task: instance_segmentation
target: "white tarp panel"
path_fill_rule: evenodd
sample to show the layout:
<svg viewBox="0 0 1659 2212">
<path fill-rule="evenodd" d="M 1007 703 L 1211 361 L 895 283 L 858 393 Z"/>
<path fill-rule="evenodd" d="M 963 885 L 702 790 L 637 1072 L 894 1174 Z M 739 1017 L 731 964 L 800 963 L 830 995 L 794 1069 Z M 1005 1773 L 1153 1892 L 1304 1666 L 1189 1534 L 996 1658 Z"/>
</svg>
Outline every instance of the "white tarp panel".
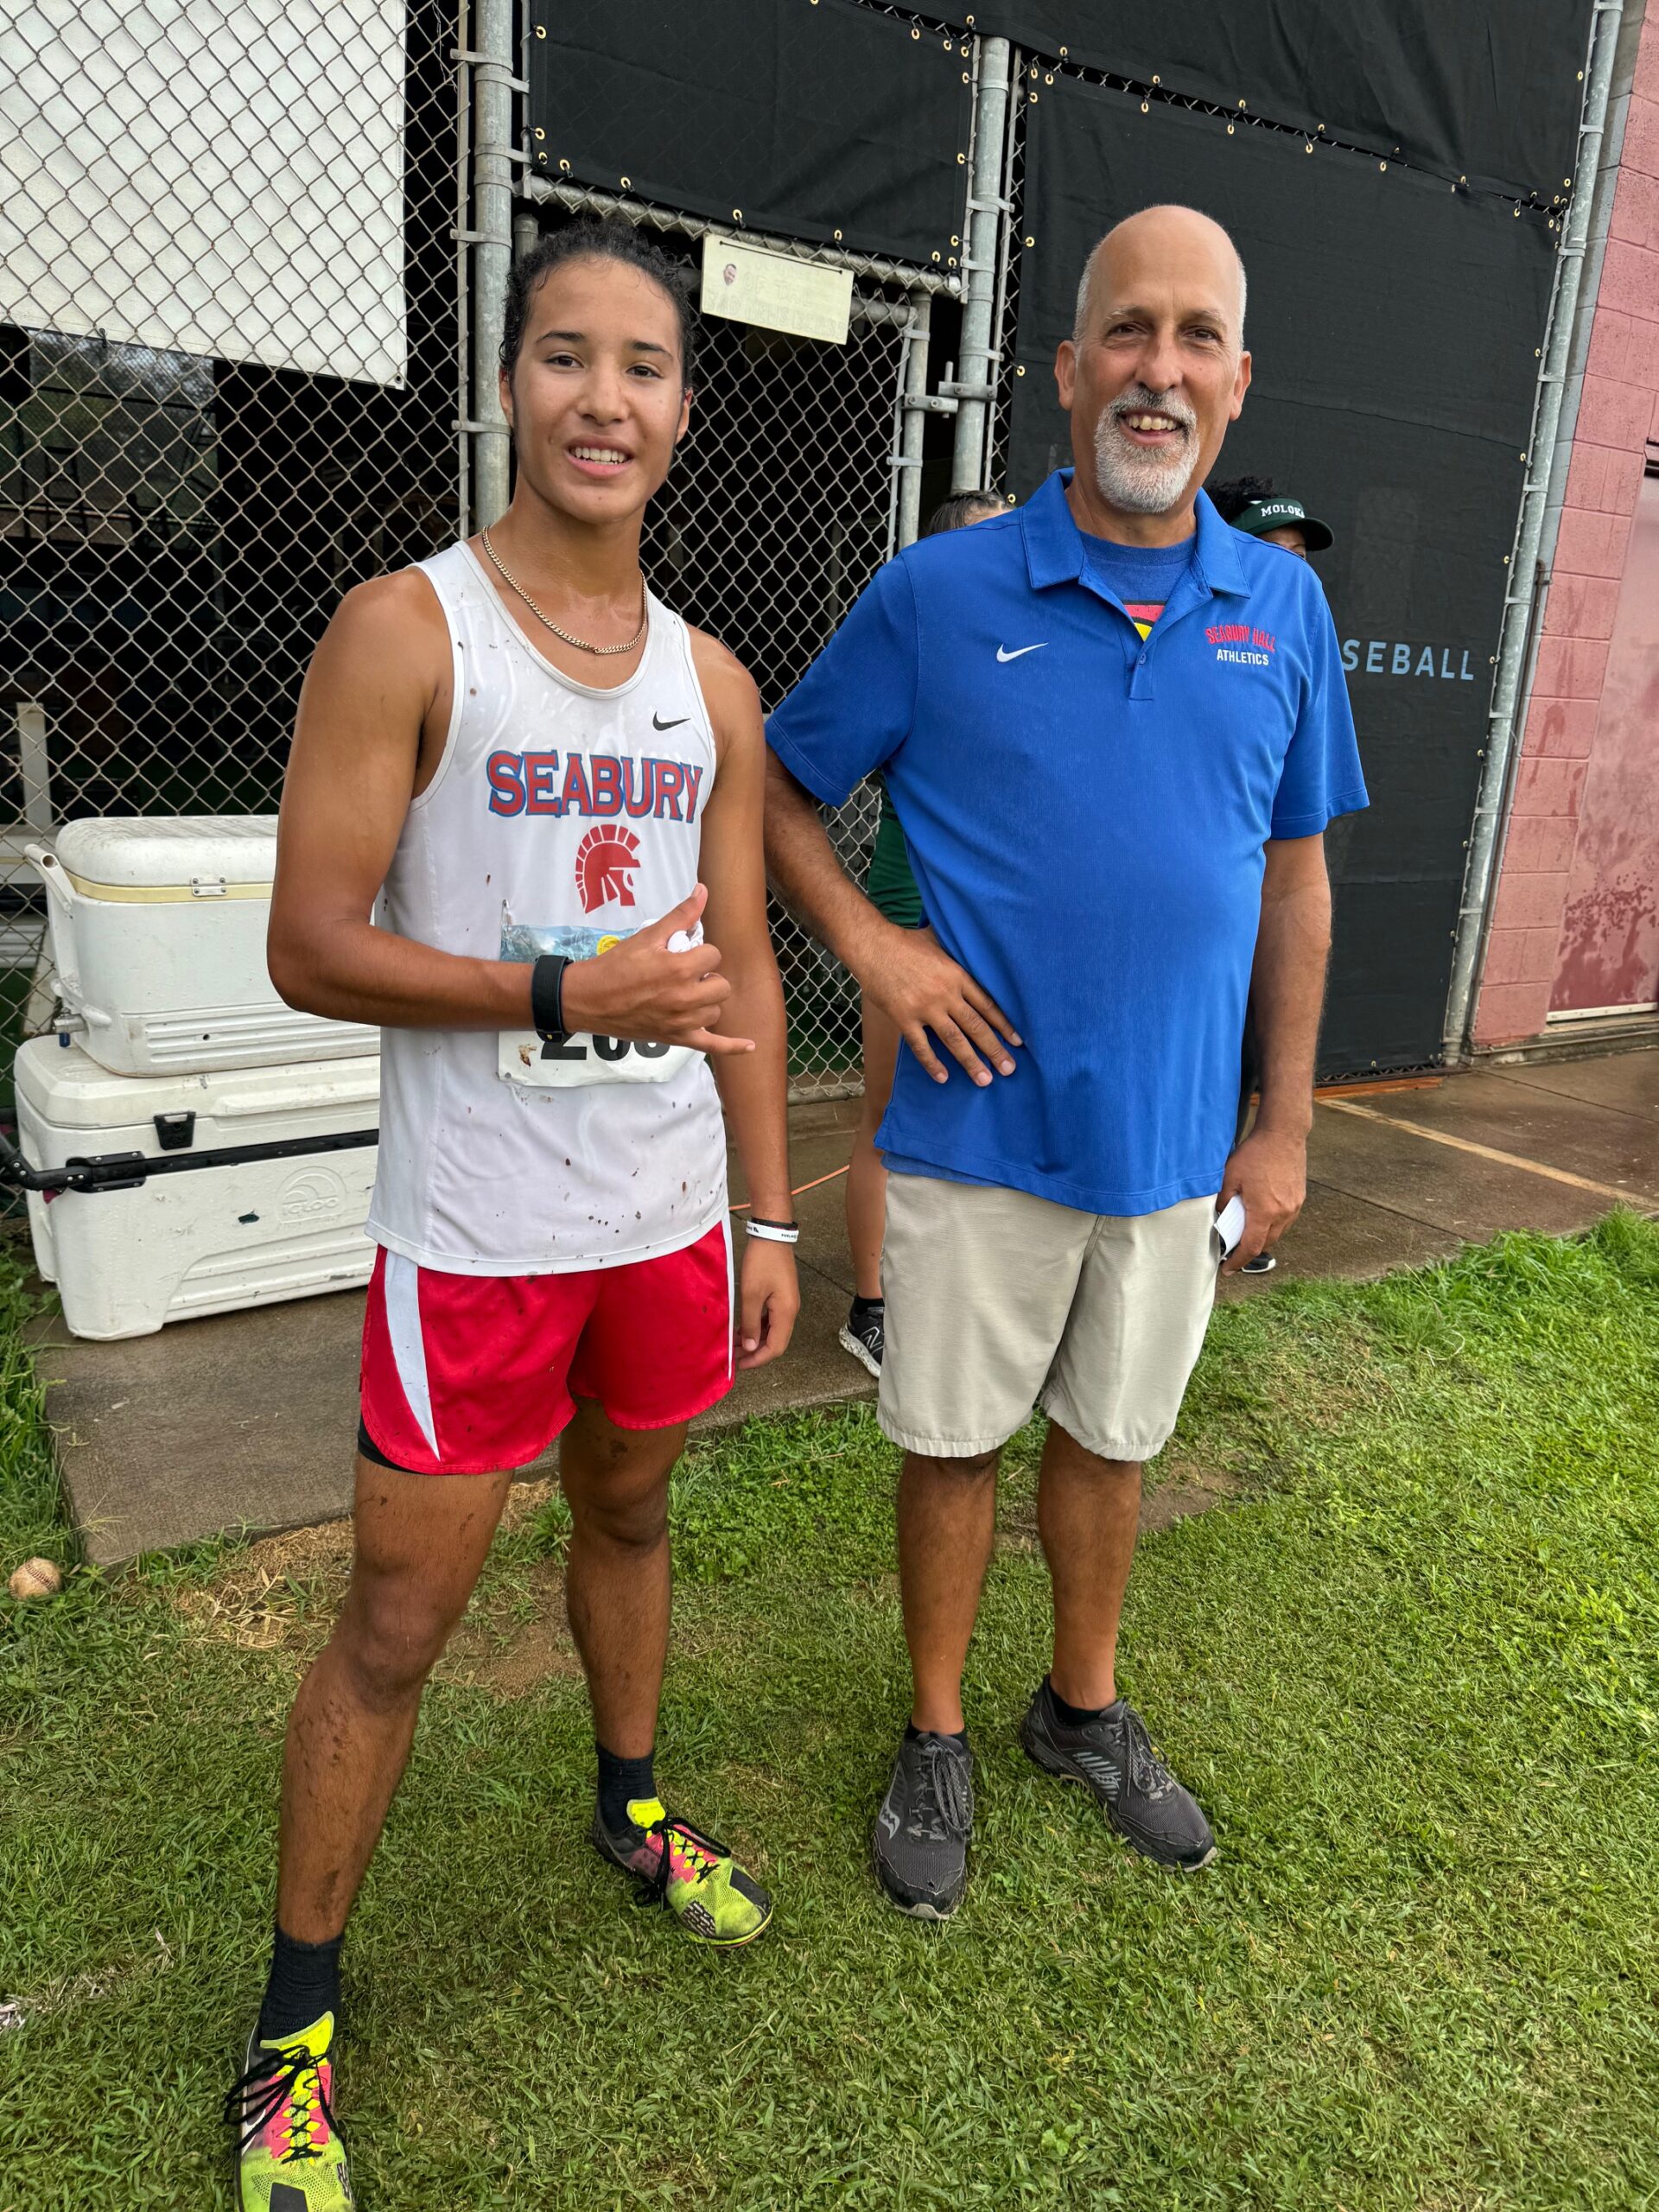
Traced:
<svg viewBox="0 0 1659 2212">
<path fill-rule="evenodd" d="M 16 324 L 381 384 L 401 383 L 407 357 L 403 232 L 404 0 L 5 0 L 0 10 L 0 318 Z"/>
</svg>

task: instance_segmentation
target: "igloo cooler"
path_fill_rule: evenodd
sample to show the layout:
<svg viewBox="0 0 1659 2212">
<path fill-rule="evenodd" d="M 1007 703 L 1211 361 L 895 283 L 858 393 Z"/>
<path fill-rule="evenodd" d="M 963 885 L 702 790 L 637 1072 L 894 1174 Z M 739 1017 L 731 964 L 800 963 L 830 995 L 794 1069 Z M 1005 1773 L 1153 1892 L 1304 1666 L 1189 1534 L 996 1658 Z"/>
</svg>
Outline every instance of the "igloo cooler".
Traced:
<svg viewBox="0 0 1659 2212">
<path fill-rule="evenodd" d="M 265 946 L 276 841 L 276 817 L 93 817 L 67 823 L 55 837 L 55 851 L 34 842 L 24 849 L 48 889 L 51 948 L 65 1013 L 63 1027 L 99 1065 L 124 1076 L 162 1076 L 358 1056 L 378 1051 L 378 1030 L 295 1011 L 280 1001 L 267 973 Z"/>
<path fill-rule="evenodd" d="M 375 1171 L 379 1065 L 378 1056 L 156 1078 L 111 1075 L 81 1050 L 49 1037 L 24 1043 L 15 1063 L 19 1148 L 30 1169 L 58 1169 L 75 1160 L 95 1162 L 101 1187 L 28 1194 L 36 1265 L 58 1287 L 67 1326 L 78 1337 L 105 1339 L 151 1333 L 168 1322 L 365 1284 L 375 1252 L 364 1230 Z M 354 1140 L 342 1149 L 298 1148 L 339 1137 Z"/>
</svg>

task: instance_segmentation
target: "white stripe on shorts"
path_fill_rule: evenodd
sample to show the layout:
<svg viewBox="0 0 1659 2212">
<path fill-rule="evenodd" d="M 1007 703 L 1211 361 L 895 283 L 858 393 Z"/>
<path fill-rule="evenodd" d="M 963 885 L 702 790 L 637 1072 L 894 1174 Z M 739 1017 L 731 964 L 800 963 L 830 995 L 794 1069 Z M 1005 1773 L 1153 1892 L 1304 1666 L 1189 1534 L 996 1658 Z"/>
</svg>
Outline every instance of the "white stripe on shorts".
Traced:
<svg viewBox="0 0 1659 2212">
<path fill-rule="evenodd" d="M 721 1217 L 725 1243 L 728 1299 L 728 1381 L 731 1380 L 734 1371 L 736 1317 L 736 1302 L 733 1234 L 730 1216 L 729 1212 Z"/>
<path fill-rule="evenodd" d="M 419 1268 L 404 1254 L 385 1250 L 383 1289 L 391 1349 L 407 1403 L 435 1457 L 440 1457 L 434 1426 L 418 1300 Z"/>
</svg>

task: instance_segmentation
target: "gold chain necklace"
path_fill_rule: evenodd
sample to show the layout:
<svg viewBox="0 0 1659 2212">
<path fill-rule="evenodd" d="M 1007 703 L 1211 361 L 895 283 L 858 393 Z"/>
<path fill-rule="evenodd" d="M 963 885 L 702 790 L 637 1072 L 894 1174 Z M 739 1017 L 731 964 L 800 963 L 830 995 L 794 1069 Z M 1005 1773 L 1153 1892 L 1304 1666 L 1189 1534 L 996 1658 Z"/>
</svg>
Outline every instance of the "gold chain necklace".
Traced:
<svg viewBox="0 0 1659 2212">
<path fill-rule="evenodd" d="M 624 644 L 607 646 L 598 645 L 573 635 L 551 619 L 516 578 L 494 549 L 486 527 L 480 534 L 486 556 L 508 585 L 523 601 L 539 621 L 567 645 L 596 657 L 612 657 L 633 652 L 645 635 L 648 620 L 648 604 L 642 577 L 642 610 L 640 625 L 632 639 Z"/>
</svg>

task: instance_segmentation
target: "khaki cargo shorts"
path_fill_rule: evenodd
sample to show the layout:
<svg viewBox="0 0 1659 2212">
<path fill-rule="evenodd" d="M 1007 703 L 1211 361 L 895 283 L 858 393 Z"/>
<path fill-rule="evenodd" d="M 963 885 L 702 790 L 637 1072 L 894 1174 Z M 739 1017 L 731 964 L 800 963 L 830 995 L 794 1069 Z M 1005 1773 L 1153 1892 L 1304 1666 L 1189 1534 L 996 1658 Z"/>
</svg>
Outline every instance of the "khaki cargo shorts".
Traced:
<svg viewBox="0 0 1659 2212">
<path fill-rule="evenodd" d="M 886 1339 L 877 1412 L 882 1432 L 905 1449 L 947 1459 L 996 1448 L 1024 1424 L 1035 1402 L 1084 1448 L 1109 1459 L 1139 1462 L 1159 1452 L 1173 1430 L 1213 1305 L 1222 1252 L 1212 1198 L 1198 1197 L 1141 1217 L 1096 1216 L 1018 1191 L 893 1173 L 888 1179 L 882 1270 Z"/>
</svg>

